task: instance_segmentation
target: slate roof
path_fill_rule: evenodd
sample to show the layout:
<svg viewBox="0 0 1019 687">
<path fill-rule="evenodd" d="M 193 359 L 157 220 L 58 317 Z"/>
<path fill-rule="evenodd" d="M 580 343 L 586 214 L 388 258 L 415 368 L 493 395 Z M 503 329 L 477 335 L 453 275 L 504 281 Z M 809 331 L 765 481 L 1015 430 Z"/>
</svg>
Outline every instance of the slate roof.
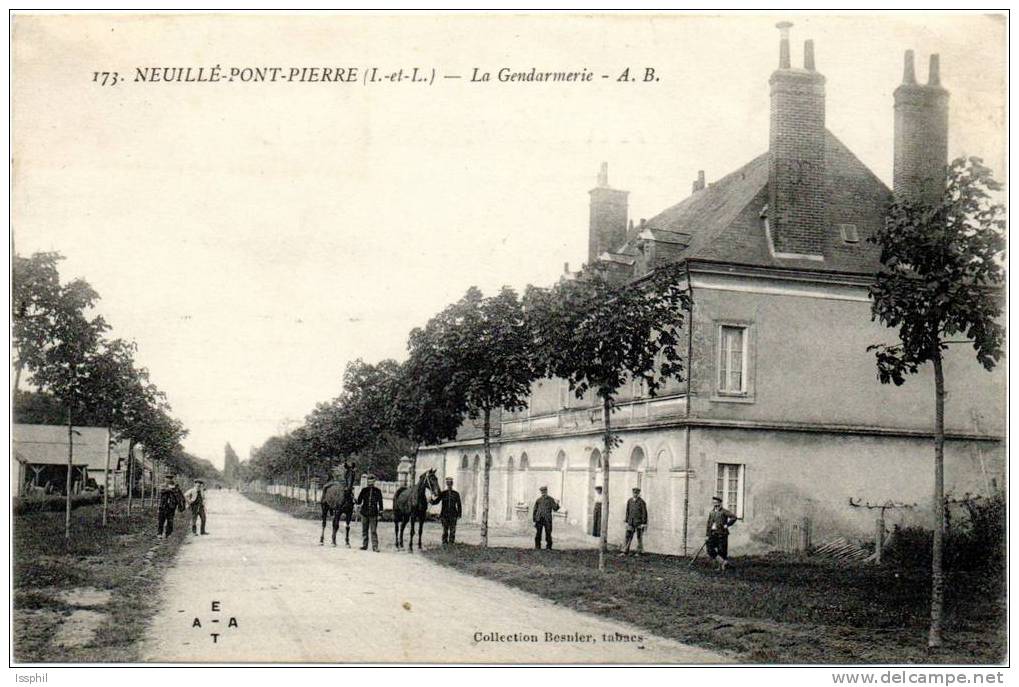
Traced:
<svg viewBox="0 0 1019 687">
<path fill-rule="evenodd" d="M 649 219 L 639 230 L 629 235 L 625 244 L 616 253 L 630 253 L 642 239 L 674 243 L 676 235 L 688 235 L 688 245 L 679 255 L 679 259 L 705 259 L 760 266 L 794 268 L 841 272 L 874 272 L 878 265 L 879 248 L 865 240 L 882 224 L 884 211 L 891 198 L 891 191 L 830 132 L 826 132 L 826 194 L 828 198 L 827 220 L 821 230 L 825 233 L 824 261 L 774 258 L 769 248 L 762 217 L 768 203 L 768 153 L 763 153 L 742 167 Z M 851 244 L 843 242 L 839 224 L 855 224 L 860 241 Z"/>
<path fill-rule="evenodd" d="M 68 456 L 68 442 L 67 427 L 63 425 L 39 425 L 14 423 L 12 431 L 13 457 L 21 462 L 33 464 L 51 464 L 66 465 Z M 105 427 L 75 427 L 73 447 L 73 464 L 77 466 L 87 465 L 88 469 L 104 469 L 106 463 L 108 431 Z M 116 468 L 116 457 L 111 455 L 111 469 Z"/>
</svg>

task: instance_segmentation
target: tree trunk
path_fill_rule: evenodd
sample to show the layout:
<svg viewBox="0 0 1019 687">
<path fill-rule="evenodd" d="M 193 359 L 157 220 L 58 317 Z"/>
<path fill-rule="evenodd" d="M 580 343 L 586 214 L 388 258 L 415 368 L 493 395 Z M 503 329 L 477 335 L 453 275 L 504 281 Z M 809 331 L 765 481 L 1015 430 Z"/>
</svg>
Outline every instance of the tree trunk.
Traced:
<svg viewBox="0 0 1019 687">
<path fill-rule="evenodd" d="M 607 550 L 607 536 L 610 508 L 610 477 L 609 462 L 611 450 L 610 405 L 611 400 L 606 397 L 603 401 L 604 448 L 602 465 L 603 477 L 603 510 L 601 520 L 601 527 L 598 566 L 599 571 L 605 571 L 605 561 Z"/>
<path fill-rule="evenodd" d="M 24 366 L 24 362 L 19 358 L 16 364 L 15 377 L 14 384 L 13 395 L 15 395 L 19 389 L 20 379 Z"/>
<path fill-rule="evenodd" d="M 108 502 L 110 487 L 110 470 L 111 448 L 111 441 L 109 429 L 108 434 L 106 460 L 104 474 L 103 506 L 102 513 L 102 525 L 105 527 L 108 521 Z"/>
<path fill-rule="evenodd" d="M 70 404 L 68 404 L 67 415 L 68 445 L 68 461 L 67 466 L 65 512 L 65 542 L 69 544 L 70 540 L 71 512 L 73 473 L 73 436 L 72 413 Z"/>
<path fill-rule="evenodd" d="M 133 439 L 130 439 L 128 449 L 127 483 L 127 511 L 129 516 L 131 514 L 133 498 L 133 479 L 135 475 L 134 470 L 134 454 L 133 452 L 135 443 Z"/>
<path fill-rule="evenodd" d="M 936 648 L 942 646 L 942 628 L 944 583 L 943 560 L 944 536 L 944 407 L 945 399 L 944 380 L 940 347 L 936 345 L 933 357 L 935 381 L 935 443 L 934 516 L 932 564 L 931 621 L 927 647 Z"/>
<path fill-rule="evenodd" d="M 482 486 L 482 506 L 481 535 L 480 546 L 484 548 L 488 545 L 489 488 L 490 482 L 491 453 L 490 444 L 490 422 L 491 410 L 486 408 L 484 412 L 483 438 L 484 454 L 484 462 Z"/>
</svg>

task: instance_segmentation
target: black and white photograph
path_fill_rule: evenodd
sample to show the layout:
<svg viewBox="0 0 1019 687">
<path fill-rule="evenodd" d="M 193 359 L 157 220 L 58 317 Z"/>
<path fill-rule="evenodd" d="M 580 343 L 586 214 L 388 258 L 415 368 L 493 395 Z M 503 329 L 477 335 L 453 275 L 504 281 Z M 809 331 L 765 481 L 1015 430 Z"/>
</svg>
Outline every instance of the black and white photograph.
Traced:
<svg viewBox="0 0 1019 687">
<path fill-rule="evenodd" d="M 1008 10 L 955 12 L 655 11 L 580 12 L 10 11 L 10 666 L 15 682 L 99 681 L 89 666 L 159 668 L 184 681 L 176 667 L 417 666 L 686 666 L 666 679 L 705 684 L 741 679 L 732 667 L 783 667 L 808 684 L 1004 684 L 1009 661 L 1007 392 Z"/>
</svg>

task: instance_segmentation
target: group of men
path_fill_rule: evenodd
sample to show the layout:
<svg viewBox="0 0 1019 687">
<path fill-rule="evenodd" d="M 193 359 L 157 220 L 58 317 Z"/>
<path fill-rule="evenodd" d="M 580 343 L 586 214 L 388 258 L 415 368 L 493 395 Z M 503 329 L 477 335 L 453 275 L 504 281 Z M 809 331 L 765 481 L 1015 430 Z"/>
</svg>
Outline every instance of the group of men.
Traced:
<svg viewBox="0 0 1019 687">
<path fill-rule="evenodd" d="M 196 479 L 188 492 L 183 492 L 172 474 L 167 474 L 159 492 L 158 521 L 158 539 L 164 539 L 173 533 L 175 513 L 190 509 L 192 534 L 206 535 L 205 485 L 203 479 Z M 720 568 L 723 572 L 728 564 L 728 530 L 738 519 L 733 513 L 722 507 L 722 498 L 715 496 L 707 521 L 705 548 L 710 559 L 719 561 Z M 381 490 L 375 486 L 375 477 L 369 474 L 366 487 L 360 490 L 355 503 L 361 516 L 363 535 L 362 550 L 367 550 L 370 542 L 374 552 L 379 550 L 377 525 L 384 508 Z M 460 495 L 453 487 L 453 477 L 446 477 L 446 487 L 430 501 L 434 505 L 441 504 L 439 518 L 442 525 L 442 545 L 455 545 L 457 524 L 462 515 L 462 503 Z M 639 487 L 634 487 L 632 496 L 627 502 L 625 512 L 626 531 L 624 549 L 619 555 L 624 557 L 630 554 L 632 540 L 637 536 L 636 555 L 643 556 L 643 534 L 648 524 L 648 510 Z M 552 549 L 553 514 L 561 509 L 559 502 L 548 494 L 548 488 L 543 486 L 531 512 L 535 530 L 535 549 L 541 549 L 543 535 L 546 549 Z M 602 510 L 602 488 L 597 486 L 592 535 L 600 536 Z M 345 463 L 344 482 L 352 482 L 353 468 Z"/>
<path fill-rule="evenodd" d="M 183 492 L 177 482 L 174 474 L 167 474 L 160 488 L 157 515 L 157 539 L 167 539 L 173 532 L 176 512 L 184 512 L 186 508 L 190 509 L 192 534 L 208 535 L 206 528 L 205 491 L 204 479 L 195 479 L 193 485 L 187 492 Z M 199 520 L 201 528 L 199 533 L 198 526 Z"/>
<path fill-rule="evenodd" d="M 722 499 L 716 495 L 713 499 L 713 508 L 708 517 L 705 546 L 710 560 L 720 560 L 720 568 L 723 572 L 728 564 L 727 545 L 729 529 L 738 519 L 734 514 L 722 507 Z M 370 542 L 373 550 L 378 552 L 377 522 L 383 511 L 382 491 L 376 487 L 374 475 L 368 475 L 366 487 L 360 490 L 356 502 L 361 516 L 363 535 L 362 550 L 367 550 Z M 619 555 L 623 557 L 630 555 L 632 540 L 637 537 L 635 556 L 643 556 L 643 536 L 648 524 L 648 510 L 639 487 L 634 487 L 625 509 L 626 530 L 624 548 Z M 444 546 L 455 544 L 457 524 L 463 513 L 461 496 L 453 487 L 453 477 L 446 477 L 445 488 L 430 501 L 434 505 L 441 504 L 439 517 L 442 527 L 442 542 Z M 543 486 L 531 512 L 535 529 L 534 548 L 540 550 L 543 537 L 546 549 L 552 549 L 553 514 L 561 509 L 559 502 L 548 494 L 548 488 Z M 596 536 L 600 535 L 602 511 L 602 486 L 597 486 L 592 533 Z M 352 471 L 350 465 L 345 464 L 345 483 Z M 204 531 L 204 510 L 202 519 Z"/>
</svg>

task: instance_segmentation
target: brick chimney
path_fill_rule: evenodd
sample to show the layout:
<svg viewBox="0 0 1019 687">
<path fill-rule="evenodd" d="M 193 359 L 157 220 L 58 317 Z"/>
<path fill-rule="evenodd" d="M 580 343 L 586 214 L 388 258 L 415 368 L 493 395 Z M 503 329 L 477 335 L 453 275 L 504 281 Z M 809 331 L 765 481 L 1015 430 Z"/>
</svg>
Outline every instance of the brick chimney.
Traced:
<svg viewBox="0 0 1019 687">
<path fill-rule="evenodd" d="M 825 226 L 825 77 L 815 70 L 813 40 L 804 43 L 804 67 L 798 70 L 790 66 L 789 34 L 790 22 L 781 22 L 777 26 L 781 31 L 779 68 L 770 76 L 771 98 L 769 152 L 769 201 L 767 213 L 769 233 L 775 257 L 823 259 Z"/>
<path fill-rule="evenodd" d="M 616 250 L 625 242 L 627 226 L 628 206 L 628 192 L 611 188 L 608 184 L 608 165 L 604 161 L 601 166 L 596 187 L 590 191 L 589 246 L 588 263 L 593 264 L 602 252 Z"/>
<path fill-rule="evenodd" d="M 699 170 L 697 178 L 692 184 L 692 192 L 695 193 L 704 189 L 706 184 L 705 183 L 705 174 L 704 170 Z"/>
<path fill-rule="evenodd" d="M 903 83 L 894 91 L 894 158 L 893 187 L 895 195 L 925 202 L 937 201 L 944 189 L 946 178 L 948 131 L 948 91 L 940 86 L 939 55 L 931 55 L 927 85 L 916 83 L 913 51 L 908 49 L 905 53 Z"/>
</svg>

